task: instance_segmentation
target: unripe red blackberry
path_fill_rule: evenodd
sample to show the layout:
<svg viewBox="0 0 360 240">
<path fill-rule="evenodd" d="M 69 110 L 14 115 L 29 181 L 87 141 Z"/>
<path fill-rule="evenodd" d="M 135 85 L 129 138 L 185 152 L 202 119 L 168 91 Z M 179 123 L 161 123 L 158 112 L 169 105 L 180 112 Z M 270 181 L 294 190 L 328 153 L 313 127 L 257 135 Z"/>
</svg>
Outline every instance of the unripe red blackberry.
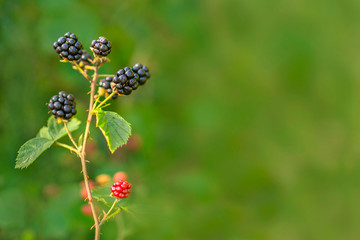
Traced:
<svg viewBox="0 0 360 240">
<path fill-rule="evenodd" d="M 110 175 L 106 174 L 101 174 L 99 175 L 98 175 L 95 179 L 97 183 L 101 186 L 105 186 L 106 185 L 110 182 L 111 178 Z"/>
<path fill-rule="evenodd" d="M 121 171 L 117 172 L 116 172 L 113 177 L 113 179 L 115 182 L 122 181 L 127 181 L 127 174 L 125 172 Z"/>
<path fill-rule="evenodd" d="M 76 61 L 80 59 L 82 55 L 82 51 L 83 47 L 81 42 L 80 42 L 75 34 L 68 32 L 69 33 L 65 33 L 63 37 L 58 38 L 58 40 L 54 42 L 53 47 L 58 54 L 59 54 L 60 58 L 65 59 L 71 61 Z"/>
<path fill-rule="evenodd" d="M 95 55 L 99 56 L 103 56 L 104 57 L 108 55 L 111 51 L 112 44 L 106 38 L 101 36 L 97 40 L 93 40 L 91 43 L 92 51 L 93 51 Z"/>
<path fill-rule="evenodd" d="M 54 95 L 50 100 L 48 104 L 48 108 L 51 110 L 51 114 L 53 114 L 56 118 L 60 118 L 66 120 L 70 120 L 76 113 L 76 103 L 74 102 L 74 98 L 72 94 L 67 94 L 63 91 L 60 91 L 58 95 Z"/>
<path fill-rule="evenodd" d="M 127 198 L 131 192 L 131 184 L 127 183 L 129 182 L 122 181 L 118 181 L 120 182 L 116 182 L 112 185 L 111 190 L 113 194 L 113 196 L 120 198 Z"/>
</svg>

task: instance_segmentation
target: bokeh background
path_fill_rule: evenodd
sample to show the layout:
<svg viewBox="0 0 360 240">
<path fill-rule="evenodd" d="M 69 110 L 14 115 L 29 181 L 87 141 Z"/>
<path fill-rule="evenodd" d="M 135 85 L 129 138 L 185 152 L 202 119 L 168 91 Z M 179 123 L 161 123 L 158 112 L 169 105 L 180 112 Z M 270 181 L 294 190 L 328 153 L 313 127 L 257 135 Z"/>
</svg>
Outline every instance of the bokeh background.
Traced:
<svg viewBox="0 0 360 240">
<path fill-rule="evenodd" d="M 360 233 L 360 26 L 360 2 L 355 0 L 286 1 L 282 0 L 205 0 L 201 1 L 159 0 L 104 1 L 66 0 L 59 1 L 37 0 L 0 0 L 0 157 L 0 239 L 30 240 L 35 239 L 92 239 L 94 233 L 88 230 L 93 220 L 80 211 L 84 203 L 80 196 L 80 161 L 66 150 L 55 147 L 47 151 L 26 170 L 14 169 L 17 150 L 27 140 L 33 137 L 49 117 L 45 102 L 61 89 L 76 95 L 78 106 L 78 118 L 84 121 L 88 102 L 86 93 L 90 90 L 87 81 L 68 64 L 60 63 L 51 43 L 68 31 L 76 33 L 86 47 L 99 36 L 104 35 L 113 42 L 112 61 L 101 69 L 100 73 L 113 73 L 125 66 L 140 62 L 150 66 L 152 77 L 149 82 L 130 96 L 116 100 L 109 109 L 120 113 L 133 126 L 135 148 L 126 146 L 111 155 L 100 132 L 94 128 L 91 133 L 93 140 L 89 146 L 89 172 L 92 178 L 102 173 L 111 174 L 124 170 L 135 188 L 129 200 L 132 214 L 124 214 L 102 227 L 102 239 L 215 239 L 243 240 L 360 239 Z"/>
</svg>

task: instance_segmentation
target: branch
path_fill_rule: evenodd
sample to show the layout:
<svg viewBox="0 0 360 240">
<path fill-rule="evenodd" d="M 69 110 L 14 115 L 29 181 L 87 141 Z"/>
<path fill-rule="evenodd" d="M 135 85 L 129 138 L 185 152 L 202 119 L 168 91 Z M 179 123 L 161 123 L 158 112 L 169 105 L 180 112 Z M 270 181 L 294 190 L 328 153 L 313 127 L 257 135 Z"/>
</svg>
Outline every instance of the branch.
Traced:
<svg viewBox="0 0 360 240">
<path fill-rule="evenodd" d="M 93 200 L 91 190 L 89 184 L 87 171 L 86 164 L 85 152 L 87 140 L 89 135 L 91 121 L 93 113 L 92 111 L 94 103 L 94 99 L 96 84 L 98 76 L 98 65 L 94 70 L 94 76 L 92 80 L 91 79 L 91 84 L 90 99 L 88 116 L 85 130 L 84 134 L 84 138 L 82 148 L 80 154 L 83 175 L 84 179 L 85 187 L 87 192 L 88 198 L 88 202 L 91 208 L 94 221 L 95 225 L 95 240 L 99 240 L 100 238 L 100 227 L 99 222 L 93 202 Z"/>
<path fill-rule="evenodd" d="M 113 92 L 104 100 L 97 106 L 96 107 L 94 110 L 94 112 L 97 110 L 109 100 L 115 93 L 114 89 Z"/>
<path fill-rule="evenodd" d="M 74 61 L 74 65 L 75 65 L 77 70 L 88 80 L 91 82 L 92 81 L 89 75 L 85 73 L 82 69 L 77 63 L 78 62 Z"/>
<path fill-rule="evenodd" d="M 76 143 L 72 136 L 72 135 L 69 129 L 68 128 L 67 124 L 68 123 L 64 122 L 64 126 L 66 130 L 69 137 L 69 138 L 77 150 L 79 150 L 79 148 Z"/>
<path fill-rule="evenodd" d="M 67 149 L 69 149 L 69 150 L 74 152 L 77 153 L 78 156 L 79 154 L 78 150 L 66 144 L 60 143 L 61 142 L 56 142 L 56 144 Z"/>
</svg>

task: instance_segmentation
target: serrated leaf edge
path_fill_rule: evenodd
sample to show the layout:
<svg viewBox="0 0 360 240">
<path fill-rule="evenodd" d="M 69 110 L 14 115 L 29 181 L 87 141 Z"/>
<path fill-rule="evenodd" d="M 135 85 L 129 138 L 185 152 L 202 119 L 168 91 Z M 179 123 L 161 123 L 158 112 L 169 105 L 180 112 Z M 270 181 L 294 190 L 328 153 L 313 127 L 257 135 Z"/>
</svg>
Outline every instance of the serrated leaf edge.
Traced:
<svg viewBox="0 0 360 240">
<path fill-rule="evenodd" d="M 98 115 L 99 113 L 103 113 L 103 114 L 106 119 L 106 113 L 111 111 L 104 111 L 100 109 L 96 111 L 96 127 L 98 127 L 103 134 L 105 138 L 110 151 L 113 154 L 117 149 L 125 144 L 128 140 L 131 134 L 131 124 L 128 122 L 117 113 L 115 112 L 111 112 L 117 114 L 120 118 L 128 124 L 130 128 L 130 132 L 127 132 L 124 128 L 120 126 L 118 126 L 124 130 L 124 132 L 128 133 L 128 136 L 125 140 L 123 137 L 122 138 L 120 133 L 119 135 L 121 138 L 125 143 L 120 145 L 115 148 L 114 149 L 111 145 L 110 147 L 109 137 L 106 135 L 105 130 L 104 130 L 100 127 L 99 126 L 99 122 L 100 120 Z"/>
<path fill-rule="evenodd" d="M 50 139 L 41 137 L 34 137 L 36 138 L 32 138 L 25 142 L 19 149 L 17 153 L 18 153 L 17 158 L 16 156 L 16 161 L 15 168 L 19 168 L 22 169 L 26 168 L 32 164 L 42 153 L 48 149 L 53 145 L 54 141 Z M 49 144 L 51 141 L 51 144 L 37 155 L 30 163 L 25 166 L 19 166 L 18 158 L 22 148 L 30 141 L 34 139 L 36 139 L 39 138 L 40 140 L 40 138 L 48 140 Z"/>
</svg>

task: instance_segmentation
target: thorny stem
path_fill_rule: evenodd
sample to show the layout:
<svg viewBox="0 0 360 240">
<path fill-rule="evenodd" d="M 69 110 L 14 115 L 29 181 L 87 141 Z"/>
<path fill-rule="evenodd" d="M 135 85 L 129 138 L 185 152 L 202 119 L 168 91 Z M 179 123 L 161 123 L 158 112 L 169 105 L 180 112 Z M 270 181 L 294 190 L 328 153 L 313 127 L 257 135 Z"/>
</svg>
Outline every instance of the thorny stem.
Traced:
<svg viewBox="0 0 360 240">
<path fill-rule="evenodd" d="M 111 207 L 108 211 L 109 212 L 105 213 L 103 218 L 100 223 L 100 226 L 106 221 L 108 216 L 113 209 L 116 204 L 118 201 L 118 199 L 115 199 L 114 202 Z"/>
<path fill-rule="evenodd" d="M 80 155 L 82 167 L 83 177 L 84 175 L 84 181 L 88 197 L 88 202 L 91 208 L 94 220 L 95 226 L 95 240 L 99 240 L 100 238 L 100 227 L 99 222 L 93 202 L 91 190 L 89 184 L 88 178 L 89 178 L 87 173 L 85 153 L 87 140 L 89 135 L 90 127 L 91 122 L 93 113 L 92 111 L 94 102 L 94 97 L 96 88 L 96 84 L 98 76 L 98 66 L 96 66 L 94 70 L 94 75 L 92 81 L 91 79 L 91 84 L 90 99 L 88 116 L 84 135 L 84 138 Z"/>
<path fill-rule="evenodd" d="M 110 76 L 114 76 L 105 74 L 101 75 L 98 74 L 99 65 L 101 65 L 101 61 L 98 61 L 98 59 L 96 56 L 92 63 L 96 66 L 85 66 L 85 69 L 89 69 L 94 71 L 92 78 L 74 61 L 75 68 L 91 83 L 90 100 L 87 120 L 84 135 L 82 146 L 79 147 L 76 143 L 69 130 L 66 122 L 64 122 L 64 126 L 71 141 L 75 148 L 68 145 L 56 142 L 58 145 L 64 147 L 77 153 L 81 160 L 82 170 L 86 190 L 87 194 L 88 204 L 90 205 L 94 221 L 94 225 L 91 229 L 95 226 L 95 240 L 100 240 L 100 228 L 102 224 L 108 220 L 113 217 L 123 209 L 121 208 L 119 209 L 110 215 L 109 215 L 114 208 L 118 200 L 116 199 L 111 207 L 106 214 L 104 211 L 104 215 L 101 221 L 97 215 L 95 207 L 93 201 L 92 194 L 89 183 L 89 177 L 87 172 L 86 161 L 86 144 L 89 137 L 90 128 L 92 117 L 95 114 L 96 110 L 103 106 L 114 94 L 114 92 L 111 94 L 103 101 L 97 106 L 98 101 L 98 97 L 94 103 L 95 98 L 96 84 L 99 77 Z"/>
<path fill-rule="evenodd" d="M 77 152 L 81 160 L 82 170 L 85 186 L 87 193 L 87 197 L 89 205 L 90 205 L 95 225 L 95 240 L 100 240 L 100 226 L 99 221 L 93 201 L 92 195 L 89 183 L 89 177 L 87 171 L 86 162 L 86 152 L 85 154 L 87 140 L 89 136 L 91 120 L 94 113 L 93 111 L 94 103 L 94 98 L 96 89 L 96 85 L 98 77 L 98 68 L 99 68 L 98 64 L 93 68 L 94 74 L 92 79 L 80 68 L 76 62 L 74 62 L 76 67 L 83 76 L 91 82 L 90 100 L 87 120 L 82 147 L 81 149 L 77 146 L 65 122 L 64 124 L 67 132 L 70 139 L 74 145 L 77 149 L 76 153 Z"/>
<path fill-rule="evenodd" d="M 101 226 L 103 224 L 112 217 L 113 214 L 109 216 L 109 215 L 115 206 L 118 201 L 118 199 L 115 199 L 112 205 L 108 211 L 108 212 L 105 213 L 105 211 L 103 211 L 104 215 L 99 224 Z M 92 229 L 95 225 L 94 225 L 90 228 Z M 118 209 L 117 213 L 119 211 Z M 121 209 L 120 210 L 121 212 Z"/>
</svg>

